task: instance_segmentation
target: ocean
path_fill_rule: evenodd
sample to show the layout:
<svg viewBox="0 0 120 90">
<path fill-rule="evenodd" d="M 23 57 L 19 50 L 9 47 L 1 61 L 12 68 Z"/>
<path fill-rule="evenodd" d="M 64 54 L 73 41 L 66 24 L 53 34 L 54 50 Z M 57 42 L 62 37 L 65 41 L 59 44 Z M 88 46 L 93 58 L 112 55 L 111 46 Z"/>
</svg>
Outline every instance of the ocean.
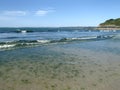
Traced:
<svg viewBox="0 0 120 90">
<path fill-rule="evenodd" d="M 0 90 L 56 90 L 119 90 L 120 86 L 119 87 L 120 79 L 120 30 L 95 30 L 94 28 L 84 27 L 53 27 L 43 28 L 0 28 Z"/>
<path fill-rule="evenodd" d="M 0 50 L 4 49 L 7 50 L 5 49 L 10 49 L 22 47 L 37 46 L 55 44 L 66 43 L 70 43 L 75 42 L 82 43 L 79 41 L 97 41 L 101 40 L 110 39 L 113 37 L 111 36 L 118 36 L 116 35 L 120 32 L 116 31 L 102 31 L 102 32 L 99 30 L 94 30 L 87 28 L 89 29 L 83 28 L 0 28 Z"/>
</svg>

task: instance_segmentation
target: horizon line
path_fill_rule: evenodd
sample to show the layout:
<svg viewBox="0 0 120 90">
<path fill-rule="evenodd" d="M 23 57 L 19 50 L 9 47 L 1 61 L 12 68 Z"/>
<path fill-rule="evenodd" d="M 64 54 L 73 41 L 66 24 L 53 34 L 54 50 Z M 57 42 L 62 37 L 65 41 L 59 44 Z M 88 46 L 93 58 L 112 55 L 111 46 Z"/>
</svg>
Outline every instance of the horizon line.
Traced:
<svg viewBox="0 0 120 90">
<path fill-rule="evenodd" d="M 98 26 L 0 26 L 0 28 L 54 28 L 67 27 L 100 27 Z"/>
</svg>

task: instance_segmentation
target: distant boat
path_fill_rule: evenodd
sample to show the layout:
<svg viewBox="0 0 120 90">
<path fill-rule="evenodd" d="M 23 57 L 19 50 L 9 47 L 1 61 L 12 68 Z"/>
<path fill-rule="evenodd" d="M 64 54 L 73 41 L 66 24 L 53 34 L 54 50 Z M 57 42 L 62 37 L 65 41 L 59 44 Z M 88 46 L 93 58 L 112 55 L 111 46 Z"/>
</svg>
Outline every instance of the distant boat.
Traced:
<svg viewBox="0 0 120 90">
<path fill-rule="evenodd" d="M 21 30 L 21 33 L 27 33 L 27 31 L 25 30 Z"/>
<path fill-rule="evenodd" d="M 24 30 L 19 29 L 18 28 L 16 32 L 19 33 L 23 33 L 32 32 L 34 32 L 30 30 L 26 30 L 22 29 Z"/>
</svg>

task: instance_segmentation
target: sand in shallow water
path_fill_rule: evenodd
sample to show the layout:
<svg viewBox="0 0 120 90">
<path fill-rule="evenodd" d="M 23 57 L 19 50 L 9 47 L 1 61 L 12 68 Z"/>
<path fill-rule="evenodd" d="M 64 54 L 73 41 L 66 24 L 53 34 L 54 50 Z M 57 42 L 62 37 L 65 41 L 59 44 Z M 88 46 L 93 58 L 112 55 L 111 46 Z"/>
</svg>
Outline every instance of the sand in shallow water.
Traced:
<svg viewBox="0 0 120 90">
<path fill-rule="evenodd" d="M 32 56 L 31 57 L 33 58 L 27 58 L 27 57 L 22 60 L 18 60 L 14 58 L 13 59 L 12 61 L 0 62 L 0 90 L 119 90 L 120 86 L 119 84 L 120 82 L 120 60 L 119 62 L 120 56 L 116 55 L 110 52 L 98 52 L 86 49 L 78 48 L 80 49 L 71 48 L 67 48 L 56 46 L 57 47 L 48 46 L 49 48 L 49 52 L 55 52 L 58 54 L 56 55 L 50 55 L 52 54 L 44 55 L 40 55 L 39 56 L 38 51 Z"/>
</svg>

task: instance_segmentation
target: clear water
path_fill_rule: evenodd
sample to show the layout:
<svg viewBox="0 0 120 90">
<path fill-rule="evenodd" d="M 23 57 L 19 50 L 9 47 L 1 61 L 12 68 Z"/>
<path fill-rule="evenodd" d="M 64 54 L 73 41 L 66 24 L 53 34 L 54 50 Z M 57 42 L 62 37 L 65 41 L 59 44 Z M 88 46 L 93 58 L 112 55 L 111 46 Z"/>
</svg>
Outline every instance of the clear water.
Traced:
<svg viewBox="0 0 120 90">
<path fill-rule="evenodd" d="M 119 90 L 120 74 L 120 31 L 104 31 L 94 30 L 91 28 L 0 28 L 0 86 L 1 90 L 57 90 Z"/>
<path fill-rule="evenodd" d="M 107 52 L 111 52 L 119 55 L 120 53 L 120 32 L 118 31 L 106 31 L 92 30 L 92 28 L 77 28 L 79 29 L 73 28 L 0 28 L 0 60 L 8 60 L 9 55 L 10 56 L 19 59 L 17 58 L 21 58 L 25 57 L 31 59 L 29 56 L 36 56 L 35 59 L 39 59 L 40 57 L 38 56 L 47 55 L 51 55 L 55 56 L 56 55 L 60 56 L 61 55 L 60 52 L 54 51 L 54 52 L 50 50 L 51 46 L 53 47 L 66 48 L 72 49 L 73 48 L 77 50 L 79 50 L 79 48 L 87 49 L 98 52 L 99 51 Z M 12 58 L 11 59 L 12 61 Z"/>
</svg>

